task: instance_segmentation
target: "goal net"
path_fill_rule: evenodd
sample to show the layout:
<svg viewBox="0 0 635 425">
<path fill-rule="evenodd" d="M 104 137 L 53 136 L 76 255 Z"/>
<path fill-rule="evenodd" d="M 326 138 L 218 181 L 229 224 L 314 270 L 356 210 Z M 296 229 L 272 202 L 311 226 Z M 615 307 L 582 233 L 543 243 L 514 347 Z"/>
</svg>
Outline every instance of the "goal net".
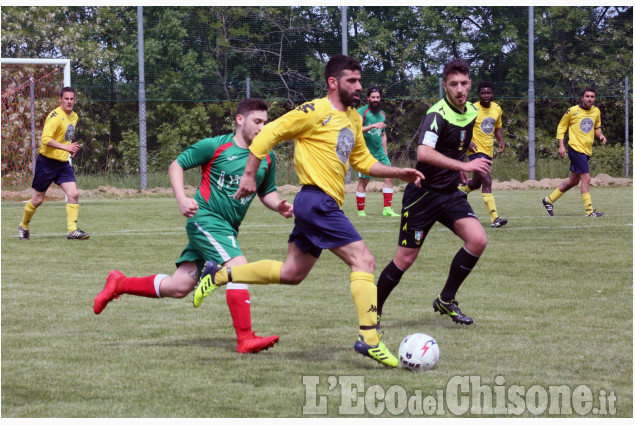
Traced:
<svg viewBox="0 0 635 425">
<path fill-rule="evenodd" d="M 2 191 L 21 191 L 29 188 L 32 180 L 36 156 L 39 149 L 44 121 L 49 113 L 59 105 L 59 91 L 64 85 L 65 80 L 62 66 L 49 64 L 20 64 L 6 63 L 3 58 L 1 70 L 1 81 L 2 85 L 1 96 L 1 152 L 2 156 L 1 165 Z"/>
</svg>

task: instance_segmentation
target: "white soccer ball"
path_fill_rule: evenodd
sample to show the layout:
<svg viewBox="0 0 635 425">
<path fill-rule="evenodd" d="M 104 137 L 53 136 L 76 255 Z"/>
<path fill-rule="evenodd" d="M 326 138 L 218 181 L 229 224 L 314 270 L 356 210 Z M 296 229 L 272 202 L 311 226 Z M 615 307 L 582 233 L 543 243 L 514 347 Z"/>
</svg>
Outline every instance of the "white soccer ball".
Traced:
<svg viewBox="0 0 635 425">
<path fill-rule="evenodd" d="M 440 353 L 439 347 L 436 341 L 429 335 L 421 333 L 415 333 L 404 338 L 399 348 L 399 356 L 401 364 L 408 369 L 414 371 L 427 371 L 433 369 L 437 364 Z"/>
</svg>

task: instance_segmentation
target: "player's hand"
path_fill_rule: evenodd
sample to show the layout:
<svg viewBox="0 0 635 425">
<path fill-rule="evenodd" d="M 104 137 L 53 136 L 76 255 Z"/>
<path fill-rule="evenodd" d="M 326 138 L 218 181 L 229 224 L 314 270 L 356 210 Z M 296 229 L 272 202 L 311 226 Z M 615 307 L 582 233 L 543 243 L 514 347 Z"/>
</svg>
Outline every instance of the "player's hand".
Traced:
<svg viewBox="0 0 635 425">
<path fill-rule="evenodd" d="M 80 149 L 83 146 L 78 143 L 74 142 L 69 145 L 68 146 L 68 151 L 70 154 L 70 155 L 72 159 Z"/>
<path fill-rule="evenodd" d="M 233 196 L 236 199 L 241 199 L 251 195 L 256 192 L 256 185 L 254 177 L 249 177 L 244 174 L 241 178 L 238 189 Z"/>
<path fill-rule="evenodd" d="M 469 180 L 469 176 L 468 176 L 467 172 L 463 171 L 460 171 L 460 180 L 461 184 L 467 184 Z"/>
<path fill-rule="evenodd" d="M 415 169 L 409 168 L 401 168 L 402 175 L 397 177 L 406 182 L 413 183 L 418 187 L 421 187 L 421 180 L 425 179 L 425 176 L 419 171 Z"/>
<path fill-rule="evenodd" d="M 558 152 L 559 156 L 562 158 L 564 158 L 566 155 L 566 150 L 564 146 L 560 146 Z"/>
<path fill-rule="evenodd" d="M 475 153 L 477 150 L 477 145 L 472 141 L 471 141 L 468 147 L 468 150 L 473 153 Z"/>
<path fill-rule="evenodd" d="M 602 145 L 606 145 L 607 141 L 606 137 L 603 135 L 601 135 L 600 138 L 601 142 L 602 140 Z"/>
<path fill-rule="evenodd" d="M 499 143 L 499 148 L 496 153 L 499 154 L 503 153 L 503 152 L 505 149 L 505 144 L 503 143 Z"/>
<path fill-rule="evenodd" d="M 198 204 L 196 200 L 192 198 L 185 198 L 182 202 L 178 202 L 180 211 L 184 216 L 189 218 L 193 217 L 196 213 L 198 209 Z"/>
<path fill-rule="evenodd" d="M 485 174 L 489 173 L 492 162 L 493 161 L 485 158 L 475 158 L 477 159 L 464 163 L 464 167 L 462 171 L 469 172 L 477 172 Z"/>
<path fill-rule="evenodd" d="M 374 128 L 381 129 L 387 128 L 386 127 L 386 123 L 384 122 L 379 122 L 374 124 Z"/>
<path fill-rule="evenodd" d="M 279 214 L 286 218 L 289 218 L 293 216 L 293 205 L 288 203 L 289 202 L 285 199 L 281 199 L 278 205 L 278 210 Z"/>
</svg>

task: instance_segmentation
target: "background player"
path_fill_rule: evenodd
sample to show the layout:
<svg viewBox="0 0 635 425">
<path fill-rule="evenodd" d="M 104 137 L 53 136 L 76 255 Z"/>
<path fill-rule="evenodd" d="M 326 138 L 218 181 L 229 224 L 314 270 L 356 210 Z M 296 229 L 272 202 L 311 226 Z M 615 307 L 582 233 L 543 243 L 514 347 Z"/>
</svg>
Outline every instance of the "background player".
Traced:
<svg viewBox="0 0 635 425">
<path fill-rule="evenodd" d="M 476 88 L 480 100 L 474 105 L 479 112 L 474 124 L 473 135 L 467 154 L 470 161 L 480 157 L 492 160 L 494 156 L 493 146 L 495 136 L 499 146 L 497 153 L 503 153 L 505 146 L 502 133 L 502 109 L 497 103 L 492 101 L 493 97 L 493 86 L 491 82 L 483 81 Z M 480 188 L 483 200 L 490 217 L 491 227 L 498 228 L 507 224 L 508 219 L 498 217 L 495 201 L 491 191 L 492 183 L 491 173 L 489 170 L 485 173 L 474 172 L 471 180 L 459 186 L 460 190 L 469 193 L 473 190 Z"/>
<path fill-rule="evenodd" d="M 565 180 L 547 197 L 541 200 L 549 215 L 553 216 L 553 204 L 568 190 L 580 184 L 581 195 L 587 217 L 601 217 L 605 214 L 597 211 L 593 207 L 589 189 L 591 180 L 588 163 L 591 154 L 594 136 L 598 137 L 604 146 L 607 141 L 601 130 L 601 112 L 594 104 L 596 97 L 596 90 L 591 87 L 586 87 L 582 94 L 580 104 L 569 108 L 562 118 L 557 129 L 557 137 L 559 144 L 558 154 L 563 159 L 567 153 L 564 144 L 565 131 L 568 135 L 568 152 L 570 160 L 570 176 Z"/>
<path fill-rule="evenodd" d="M 59 94 L 60 106 L 53 110 L 47 117 L 44 125 L 39 153 L 37 157 L 34 176 L 32 184 L 32 196 L 25 206 L 22 220 L 18 227 L 18 235 L 20 240 L 30 240 L 29 224 L 38 207 L 43 203 L 48 189 L 52 183 L 57 183 L 67 196 L 66 212 L 67 216 L 67 239 L 75 239 L 80 240 L 90 238 L 89 234 L 77 228 L 78 211 L 79 207 L 78 201 L 79 195 L 74 172 L 68 156 L 73 157 L 81 149 L 81 145 L 73 141 L 78 120 L 78 115 L 73 110 L 76 98 L 74 90 L 70 87 L 63 87 Z"/>
<path fill-rule="evenodd" d="M 304 280 L 317 261 L 323 249 L 328 249 L 347 264 L 351 271 L 349 277 L 352 296 L 358 315 L 359 335 L 353 347 L 356 351 L 387 366 L 398 367 L 398 359 L 390 353 L 377 334 L 377 292 L 374 283 L 374 258 L 353 225 L 341 209 L 344 199 L 345 178 L 349 163 L 356 170 L 375 177 L 395 177 L 418 185 L 423 176 L 418 170 L 386 166 L 373 158 L 364 142 L 361 115 L 353 108 L 359 105 L 361 90 L 361 66 L 357 60 L 344 55 L 335 55 L 327 62 L 325 76 L 328 88 L 327 96 L 304 104 L 265 126 L 251 146 L 248 162 L 235 197 L 239 199 L 250 196 L 256 189 L 253 174 L 267 153 L 275 144 L 287 140 L 295 140 L 295 166 L 302 188 L 294 200 L 295 226 L 289 238 L 287 256 L 284 262 L 264 260 L 240 266 L 221 268 L 211 261 L 206 265 L 194 297 L 194 307 L 198 306 L 208 294 L 219 286 L 234 281 L 264 284 L 275 283 L 298 284 Z M 320 350 L 329 350 L 322 340 Z"/>
<path fill-rule="evenodd" d="M 94 312 L 99 315 L 109 302 L 123 294 L 127 294 L 152 298 L 170 297 L 183 298 L 194 289 L 205 261 L 210 259 L 229 267 L 247 263 L 238 243 L 238 229 L 254 196 L 238 200 L 232 197 L 236 191 L 249 154 L 248 147 L 267 121 L 267 103 L 257 99 L 245 99 L 238 104 L 235 116 L 236 126 L 235 133 L 202 140 L 187 148 L 169 167 L 170 181 L 181 213 L 187 217 L 186 228 L 189 242 L 177 263 L 177 271 L 171 276 L 160 274 L 143 277 L 127 277 L 117 270 L 111 271 L 103 291 L 95 297 Z M 278 336 L 260 337 L 255 335 L 251 328 L 250 299 L 247 285 L 243 283 L 232 283 L 227 286 L 226 297 L 237 336 L 237 351 L 242 353 L 255 352 L 272 347 L 278 340 Z M 275 186 L 275 173 L 276 163 L 274 153 L 269 151 L 255 175 L 258 195 L 265 206 L 287 218 L 293 216 L 293 207 L 284 200 L 280 200 Z M 184 170 L 200 166 L 202 169 L 202 180 L 194 199 L 186 197 L 184 186 Z"/>
<path fill-rule="evenodd" d="M 468 325 L 473 323 L 473 319 L 462 313 L 455 298 L 457 291 L 469 274 L 486 248 L 487 235 L 467 200 L 466 194 L 458 189 L 459 171 L 487 173 L 492 160 L 480 157 L 468 162 L 463 162 L 466 149 L 472 138 L 472 129 L 478 112 L 467 100 L 471 86 L 468 64 L 464 60 L 455 59 L 444 65 L 443 86 L 446 96 L 430 108 L 423 120 L 417 153 L 418 161 L 415 167 L 426 176 L 419 187 L 412 184 L 407 184 L 402 201 L 402 215 L 397 251 L 393 259 L 383 270 L 378 280 L 378 315 L 382 314 L 383 306 L 390 293 L 398 284 L 405 271 L 413 264 L 429 231 L 436 221 L 441 223 L 463 240 L 464 244 L 453 259 L 445 286 L 433 303 L 434 311 L 449 315 L 454 322 Z"/>
<path fill-rule="evenodd" d="M 367 100 L 368 104 L 358 109 L 358 111 L 362 117 L 362 130 L 366 144 L 370 152 L 377 160 L 386 165 L 390 166 L 391 164 L 387 154 L 386 113 L 381 109 L 382 91 L 379 86 L 373 85 L 367 89 Z M 366 188 L 371 177 L 358 172 L 359 181 L 356 192 L 357 207 L 359 216 L 366 216 L 365 209 Z M 383 189 L 384 207 L 382 213 L 383 216 L 389 216 L 398 217 L 399 215 L 392 210 L 393 184 L 392 178 L 385 178 Z"/>
</svg>

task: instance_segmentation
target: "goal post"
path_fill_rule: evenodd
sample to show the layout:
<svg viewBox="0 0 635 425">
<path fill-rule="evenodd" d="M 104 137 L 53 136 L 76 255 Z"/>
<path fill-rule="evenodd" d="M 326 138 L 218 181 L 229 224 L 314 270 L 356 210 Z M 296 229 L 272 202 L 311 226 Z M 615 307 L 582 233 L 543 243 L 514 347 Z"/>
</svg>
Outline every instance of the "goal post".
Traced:
<svg viewBox="0 0 635 425">
<path fill-rule="evenodd" d="M 35 160 L 44 118 L 59 104 L 59 92 L 62 87 L 71 86 L 70 59 L 0 58 L 2 69 L 2 183 L 2 190 L 27 190 L 35 168 Z"/>
</svg>

